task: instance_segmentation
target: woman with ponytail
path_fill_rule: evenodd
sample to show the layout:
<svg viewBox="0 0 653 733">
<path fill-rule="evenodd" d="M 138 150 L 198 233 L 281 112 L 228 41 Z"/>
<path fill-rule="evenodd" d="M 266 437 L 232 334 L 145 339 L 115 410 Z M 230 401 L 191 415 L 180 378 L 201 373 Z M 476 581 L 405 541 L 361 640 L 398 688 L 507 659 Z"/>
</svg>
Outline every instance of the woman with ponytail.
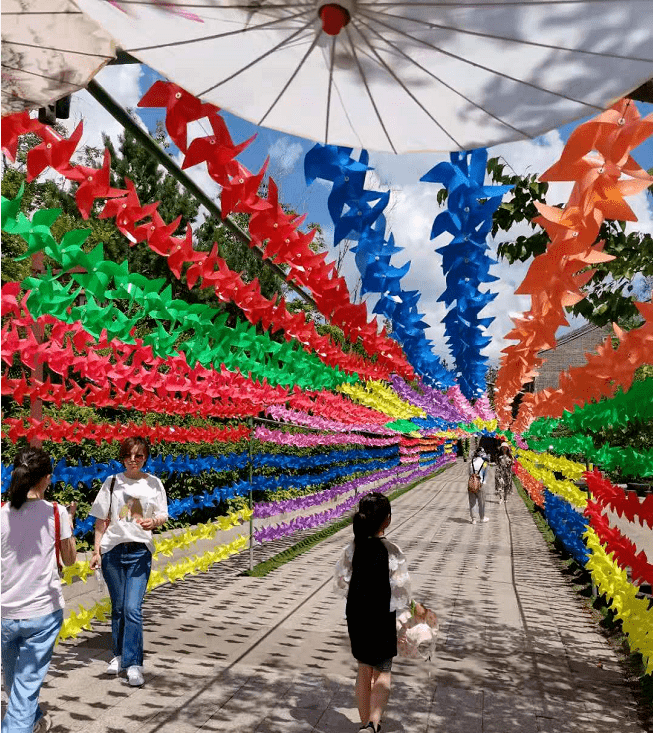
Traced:
<svg viewBox="0 0 653 733">
<path fill-rule="evenodd" d="M 76 549 L 72 529 L 75 503 L 68 509 L 45 500 L 45 493 L 51 481 L 52 461 L 43 450 L 27 447 L 17 453 L 8 492 L 9 503 L 3 504 L 0 514 L 1 525 L 2 595 L 2 664 L 5 688 L 8 698 L 6 713 L 2 721 L 2 733 L 42 733 L 50 728 L 50 719 L 44 715 L 38 704 L 39 693 L 49 666 L 56 639 L 63 622 L 64 602 L 57 567 L 58 555 L 66 566 L 76 561 Z"/>
<path fill-rule="evenodd" d="M 389 500 L 381 493 L 372 492 L 361 499 L 353 521 L 354 539 L 345 549 L 336 567 L 335 576 L 336 591 L 347 595 L 346 614 L 352 653 L 358 664 L 356 695 L 361 722 L 360 731 L 379 733 L 381 718 L 390 694 L 392 660 L 397 653 L 397 613 L 409 609 L 411 600 L 405 557 L 398 547 L 383 536 L 391 521 L 391 509 Z"/>
</svg>

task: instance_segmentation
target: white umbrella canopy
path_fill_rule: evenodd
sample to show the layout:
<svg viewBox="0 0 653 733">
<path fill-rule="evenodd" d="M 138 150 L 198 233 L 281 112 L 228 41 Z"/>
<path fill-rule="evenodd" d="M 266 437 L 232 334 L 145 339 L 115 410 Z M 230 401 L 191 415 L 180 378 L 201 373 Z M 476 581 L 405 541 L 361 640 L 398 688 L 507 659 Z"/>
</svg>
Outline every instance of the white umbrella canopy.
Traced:
<svg viewBox="0 0 653 733">
<path fill-rule="evenodd" d="M 80 8 L 114 35 L 123 49 L 195 95 L 255 123 L 319 142 L 399 153 L 467 149 L 532 137 L 608 106 L 653 76 L 653 2 L 649 0 L 450 0 L 446 2 L 398 2 L 339 0 L 340 10 L 328 10 L 326 23 L 346 23 L 336 36 L 324 31 L 320 14 L 324 2 L 244 2 L 241 7 L 233 0 L 189 0 L 166 4 L 166 10 L 147 0 L 76 0 Z"/>
<path fill-rule="evenodd" d="M 115 54 L 115 43 L 109 34 L 90 18 L 84 15 L 71 0 L 2 0 L 1 58 L 2 66 L 2 115 L 45 106 L 84 87 L 88 82 Z"/>
</svg>

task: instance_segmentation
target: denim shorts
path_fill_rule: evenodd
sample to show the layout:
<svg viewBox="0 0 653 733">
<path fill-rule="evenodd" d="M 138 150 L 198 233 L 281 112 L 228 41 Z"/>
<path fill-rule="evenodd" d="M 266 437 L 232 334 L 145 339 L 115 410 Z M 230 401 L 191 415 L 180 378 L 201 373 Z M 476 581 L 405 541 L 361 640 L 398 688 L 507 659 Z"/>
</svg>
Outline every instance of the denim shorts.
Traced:
<svg viewBox="0 0 653 733">
<path fill-rule="evenodd" d="M 390 672 L 392 668 L 393 662 L 393 657 L 391 657 L 375 665 L 371 665 L 373 669 L 379 672 Z"/>
</svg>

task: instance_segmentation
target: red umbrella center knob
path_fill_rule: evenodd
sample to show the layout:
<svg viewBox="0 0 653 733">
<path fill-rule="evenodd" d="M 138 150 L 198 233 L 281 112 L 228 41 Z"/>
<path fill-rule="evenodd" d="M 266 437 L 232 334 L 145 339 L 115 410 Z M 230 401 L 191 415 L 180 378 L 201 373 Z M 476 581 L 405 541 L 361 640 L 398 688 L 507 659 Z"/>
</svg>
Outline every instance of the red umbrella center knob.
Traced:
<svg viewBox="0 0 653 733">
<path fill-rule="evenodd" d="M 350 22 L 350 12 L 339 4 L 325 4 L 319 10 L 319 15 L 322 21 L 322 26 L 325 33 L 332 36 L 338 35 L 342 29 Z"/>
</svg>

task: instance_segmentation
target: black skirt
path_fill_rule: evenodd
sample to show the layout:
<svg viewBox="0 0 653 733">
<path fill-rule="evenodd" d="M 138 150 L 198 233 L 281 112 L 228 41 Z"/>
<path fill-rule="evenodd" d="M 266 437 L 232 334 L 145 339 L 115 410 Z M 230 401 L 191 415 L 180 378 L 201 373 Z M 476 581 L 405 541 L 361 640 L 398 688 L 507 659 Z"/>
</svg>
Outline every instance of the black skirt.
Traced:
<svg viewBox="0 0 653 733">
<path fill-rule="evenodd" d="M 383 538 L 371 538 L 357 542 L 352 563 L 353 567 L 347 600 L 346 612 L 348 629 L 353 657 L 359 662 L 373 666 L 397 655 L 396 612 L 389 610 L 391 594 L 389 576 L 388 551 Z"/>
</svg>

